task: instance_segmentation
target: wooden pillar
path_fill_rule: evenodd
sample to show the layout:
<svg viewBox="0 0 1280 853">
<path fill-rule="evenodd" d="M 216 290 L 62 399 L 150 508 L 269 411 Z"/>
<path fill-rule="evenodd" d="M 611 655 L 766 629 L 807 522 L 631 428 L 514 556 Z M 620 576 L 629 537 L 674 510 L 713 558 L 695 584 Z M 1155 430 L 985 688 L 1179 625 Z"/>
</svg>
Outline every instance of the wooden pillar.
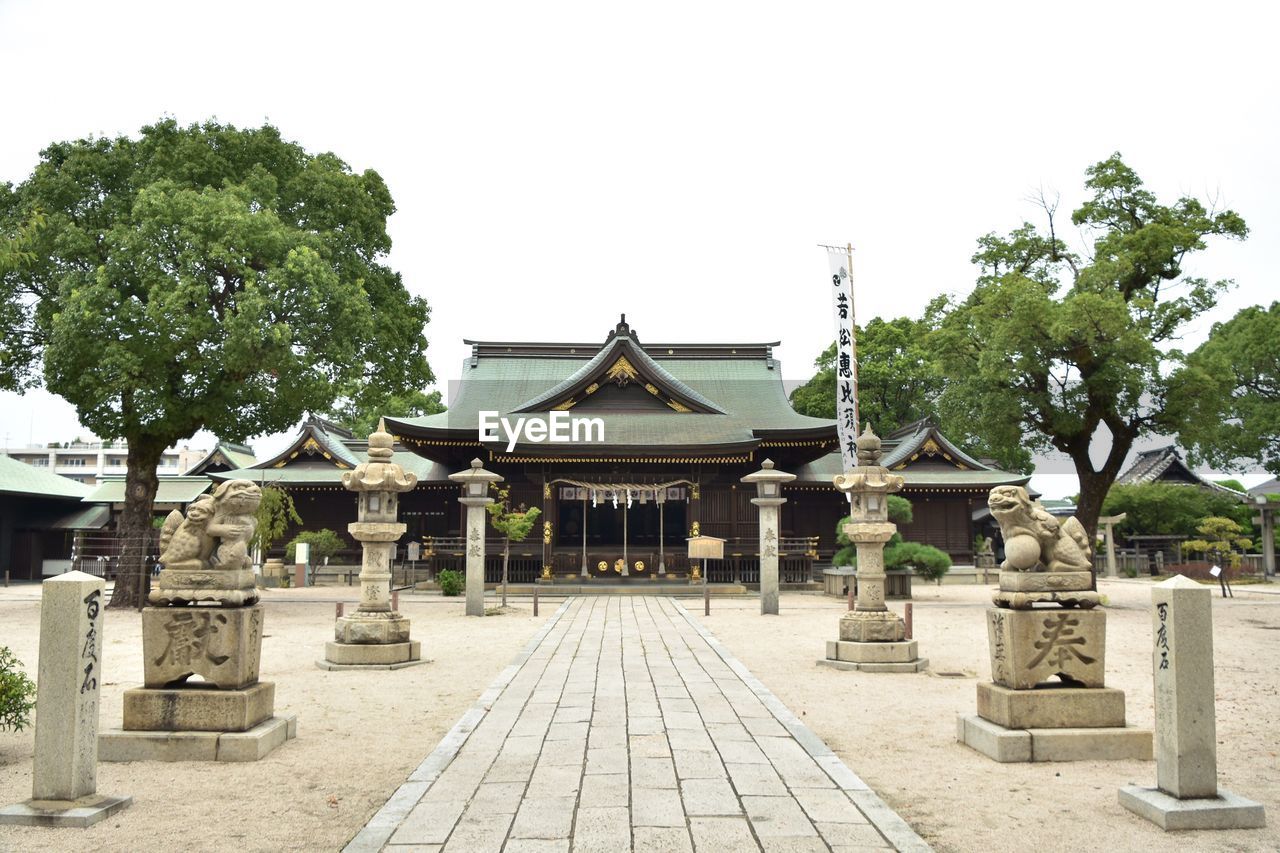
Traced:
<svg viewBox="0 0 1280 853">
<path fill-rule="evenodd" d="M 542 537 L 542 551 L 543 575 L 547 576 L 547 568 L 553 564 L 552 543 L 552 532 L 554 528 L 551 509 L 556 504 L 552 497 L 552 488 L 548 481 L 544 470 L 542 481 L 542 523 L 541 527 Z"/>
<path fill-rule="evenodd" d="M 696 528 L 700 534 L 701 516 L 701 491 L 700 484 L 696 481 L 689 487 L 688 513 L 688 517 L 687 521 L 691 531 L 690 535 L 694 535 L 692 531 Z"/>
</svg>

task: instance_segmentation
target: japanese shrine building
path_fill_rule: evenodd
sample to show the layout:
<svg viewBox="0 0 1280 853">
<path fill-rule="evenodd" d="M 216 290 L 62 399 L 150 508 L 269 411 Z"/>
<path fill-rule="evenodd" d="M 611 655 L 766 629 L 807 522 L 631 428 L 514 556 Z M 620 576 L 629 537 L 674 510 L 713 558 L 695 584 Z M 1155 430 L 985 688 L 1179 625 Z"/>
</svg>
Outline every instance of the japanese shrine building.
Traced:
<svg viewBox="0 0 1280 853">
<path fill-rule="evenodd" d="M 602 343 L 467 342 L 473 348 L 448 412 L 420 418 L 386 418 L 402 447 L 423 459 L 419 488 L 401 504 L 410 538 L 458 536 L 462 526 L 456 486 L 446 478 L 478 458 L 511 486 L 513 503 L 542 508 L 544 533 L 522 548 L 538 566 L 548 562 L 561 575 L 606 575 L 641 575 L 652 573 L 660 562 L 676 576 L 686 572 L 685 539 L 693 531 L 727 539 L 725 564 L 708 570 L 752 582 L 758 539 L 754 490 L 738 482 L 767 458 L 798 478 L 783 489 L 788 502 L 781 507 L 783 581 L 808 581 L 814 560 L 825 561 L 836 550 L 835 529 L 848 504 L 830 482 L 841 469 L 834 421 L 800 416 L 789 405 L 773 343 L 643 343 L 624 318 Z M 941 547 L 961 564 L 972 560 L 972 513 L 995 484 L 1025 484 L 1027 477 L 1000 471 L 972 458 L 948 441 L 931 422 L 921 421 L 885 436 L 883 463 L 904 476 L 916 519 L 902 531 L 907 538 Z M 571 418 L 590 423 L 575 441 L 553 441 L 547 434 Z M 509 434 L 520 417 L 551 428 Z M 308 465 L 343 465 L 341 452 L 334 452 Z M 268 463 L 287 468 L 288 459 Z"/>
</svg>

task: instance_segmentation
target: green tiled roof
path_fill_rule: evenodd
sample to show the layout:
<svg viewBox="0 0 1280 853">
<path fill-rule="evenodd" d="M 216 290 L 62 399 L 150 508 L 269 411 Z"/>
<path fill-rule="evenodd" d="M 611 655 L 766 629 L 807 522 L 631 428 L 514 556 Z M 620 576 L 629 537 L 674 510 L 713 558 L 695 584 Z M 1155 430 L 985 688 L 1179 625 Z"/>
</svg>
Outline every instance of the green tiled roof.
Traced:
<svg viewBox="0 0 1280 853">
<path fill-rule="evenodd" d="M 220 441 L 214 448 L 188 470 L 185 474 L 196 475 L 203 473 L 206 466 L 220 453 L 225 458 L 232 468 L 247 468 L 257 463 L 257 459 L 249 448 L 245 445 L 234 444 Z"/>
<path fill-rule="evenodd" d="M 109 506 L 102 504 L 81 507 L 53 523 L 52 529 L 79 530 L 97 530 L 107 526 L 111 517 L 111 510 Z"/>
<path fill-rule="evenodd" d="M 909 466 L 892 472 L 903 476 L 906 488 L 966 487 L 989 488 L 999 485 L 1023 485 L 1030 477 L 985 467 L 967 470 L 952 468 Z M 816 483 L 831 484 L 833 476 L 842 473 L 842 460 L 839 453 L 831 453 L 805 465 L 793 472 L 797 474 L 797 483 L 812 484 Z"/>
<path fill-rule="evenodd" d="M 556 403 L 571 389 L 596 374 L 620 356 L 627 355 L 636 362 L 635 368 L 679 397 L 694 403 L 714 413 L 718 408 L 715 404 L 673 375 L 627 335 L 618 335 L 613 337 L 597 354 L 564 380 L 530 400 L 518 406 L 517 411 L 543 412 Z"/>
<path fill-rule="evenodd" d="M 0 493 L 15 494 L 78 500 L 90 493 L 91 487 L 49 471 L 6 456 L 0 456 Z"/>
<path fill-rule="evenodd" d="M 834 439 L 834 421 L 799 415 L 789 406 L 776 360 L 767 359 L 664 358 L 652 352 L 648 353 L 673 378 L 726 414 L 666 412 L 633 413 L 592 410 L 581 415 L 603 420 L 605 441 L 592 447 L 652 445 L 671 447 L 756 443 L 758 431 L 778 430 L 829 431 Z M 493 410 L 507 416 L 531 399 L 540 398 L 590 362 L 590 358 L 502 357 L 487 356 L 472 360 L 464 370 L 463 380 L 446 413 L 411 419 L 386 418 L 390 430 L 405 436 L 420 436 L 435 431 L 454 431 L 476 436 L 479 424 L 479 410 Z M 539 444 L 522 447 L 545 449 L 555 445 Z"/>
<path fill-rule="evenodd" d="M 217 480 L 247 479 L 260 484 L 306 485 L 329 484 L 340 485 L 343 473 L 349 473 L 351 469 L 341 469 L 334 467 L 303 467 L 287 466 L 280 468 L 250 468 L 211 473 L 209 476 Z M 397 450 L 392 461 L 399 463 L 405 471 L 417 474 L 420 482 L 448 482 L 448 472 L 442 465 L 403 450 Z M 367 460 L 367 452 L 349 452 L 353 466 Z"/>
<path fill-rule="evenodd" d="M 331 461 L 341 462 L 350 468 L 359 463 L 359 458 L 344 442 L 355 440 L 350 433 L 323 419 L 313 415 L 304 422 L 298 436 L 288 448 L 270 459 L 242 466 L 242 468 L 255 470 L 273 468 L 278 465 L 288 466 L 291 461 L 302 453 L 308 439 L 313 439 L 324 452 L 329 454 Z"/>
<path fill-rule="evenodd" d="M 210 488 L 212 482 L 208 476 L 169 476 L 160 477 L 156 496 L 154 500 L 154 504 L 187 504 Z M 100 479 L 98 485 L 83 500 L 87 503 L 123 503 L 125 499 L 125 477 L 105 477 Z"/>
</svg>

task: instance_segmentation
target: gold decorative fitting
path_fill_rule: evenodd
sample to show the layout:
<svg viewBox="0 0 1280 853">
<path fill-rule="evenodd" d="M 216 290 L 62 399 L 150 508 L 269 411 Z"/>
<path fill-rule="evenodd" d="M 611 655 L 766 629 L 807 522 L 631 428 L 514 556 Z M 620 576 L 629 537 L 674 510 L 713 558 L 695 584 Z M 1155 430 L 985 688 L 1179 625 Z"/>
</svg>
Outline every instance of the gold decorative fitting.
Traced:
<svg viewBox="0 0 1280 853">
<path fill-rule="evenodd" d="M 615 561 L 614 565 L 614 569 L 615 573 L 620 574 L 625 567 L 625 561 L 620 558 Z"/>
<path fill-rule="evenodd" d="M 551 498 L 551 491 L 550 484 L 544 483 L 543 495 L 544 499 Z"/>
<path fill-rule="evenodd" d="M 691 488 L 691 499 L 696 500 L 700 500 L 700 488 L 699 484 L 694 483 Z"/>
<path fill-rule="evenodd" d="M 585 393 L 588 395 L 595 393 L 600 387 L 598 383 L 592 383 L 585 389 Z"/>
<path fill-rule="evenodd" d="M 681 413 L 690 413 L 692 410 L 675 400 L 667 400 L 667 405 L 674 410 Z"/>
<path fill-rule="evenodd" d="M 642 560 L 637 560 L 634 564 L 634 570 L 637 572 L 645 572 L 645 564 Z"/>
<path fill-rule="evenodd" d="M 541 577 L 545 580 L 552 580 L 552 568 L 550 564 L 544 564 Z"/>
<path fill-rule="evenodd" d="M 609 369 L 606 374 L 606 380 L 616 382 L 620 387 L 624 387 L 631 381 L 638 377 L 638 372 L 625 356 L 620 356 Z"/>
<path fill-rule="evenodd" d="M 696 537 L 701 535 L 700 530 L 700 523 L 696 521 L 692 523 L 690 537 Z"/>
<path fill-rule="evenodd" d="M 602 560 L 598 563 L 597 567 L 598 571 L 602 572 L 606 572 L 608 568 L 607 562 Z"/>
<path fill-rule="evenodd" d="M 551 544 L 552 538 L 551 525 L 551 521 L 545 521 L 543 529 L 543 538 L 544 544 Z"/>
<path fill-rule="evenodd" d="M 571 409 L 576 403 L 575 399 L 571 398 L 553 407 L 552 411 L 563 411 Z"/>
<path fill-rule="evenodd" d="M 658 395 L 660 392 L 658 388 L 654 385 L 650 383 L 646 383 L 644 387 L 651 395 Z"/>
<path fill-rule="evenodd" d="M 937 442 L 931 437 L 926 440 L 922 446 L 922 451 L 930 455 L 936 455 L 940 453 L 941 449 Z"/>
</svg>

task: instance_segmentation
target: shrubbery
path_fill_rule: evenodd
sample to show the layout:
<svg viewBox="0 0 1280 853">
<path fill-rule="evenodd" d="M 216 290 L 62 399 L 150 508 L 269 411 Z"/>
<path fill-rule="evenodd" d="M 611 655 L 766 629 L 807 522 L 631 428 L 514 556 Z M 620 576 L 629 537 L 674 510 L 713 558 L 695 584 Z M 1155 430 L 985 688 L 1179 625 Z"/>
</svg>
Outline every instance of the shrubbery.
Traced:
<svg viewBox="0 0 1280 853">
<path fill-rule="evenodd" d="M 915 574 L 940 584 L 942 578 L 949 570 L 952 564 L 949 555 L 935 547 L 920 543 L 902 541 L 885 548 L 885 568 L 911 568 Z"/>
<path fill-rule="evenodd" d="M 436 579 L 443 596 L 458 596 L 462 592 L 464 585 L 464 579 L 461 573 L 457 571 L 448 569 L 444 569 L 437 574 Z"/>
<path fill-rule="evenodd" d="M 951 566 L 951 559 L 946 553 L 934 547 L 920 543 L 904 541 L 900 533 L 895 532 L 887 544 L 884 554 L 885 569 L 898 569 L 909 568 L 922 577 L 938 582 Z M 832 566 L 856 566 L 856 546 L 851 543 L 843 531 L 843 526 L 851 520 L 846 516 L 837 523 L 837 541 L 842 547 L 833 557 Z M 898 525 L 910 524 L 914 518 L 910 501 L 892 494 L 888 499 L 888 515 L 891 522 Z"/>
<path fill-rule="evenodd" d="M 302 532 L 286 545 L 286 563 L 294 564 L 297 544 L 304 543 L 310 546 L 310 560 L 312 565 L 318 565 L 323 563 L 325 559 L 333 556 L 343 548 L 345 543 L 337 533 L 329 529 Z"/>
<path fill-rule="evenodd" d="M 36 686 L 21 669 L 21 665 L 8 647 L 0 646 L 0 730 L 20 731 L 29 724 L 31 711 L 35 705 Z"/>
</svg>

